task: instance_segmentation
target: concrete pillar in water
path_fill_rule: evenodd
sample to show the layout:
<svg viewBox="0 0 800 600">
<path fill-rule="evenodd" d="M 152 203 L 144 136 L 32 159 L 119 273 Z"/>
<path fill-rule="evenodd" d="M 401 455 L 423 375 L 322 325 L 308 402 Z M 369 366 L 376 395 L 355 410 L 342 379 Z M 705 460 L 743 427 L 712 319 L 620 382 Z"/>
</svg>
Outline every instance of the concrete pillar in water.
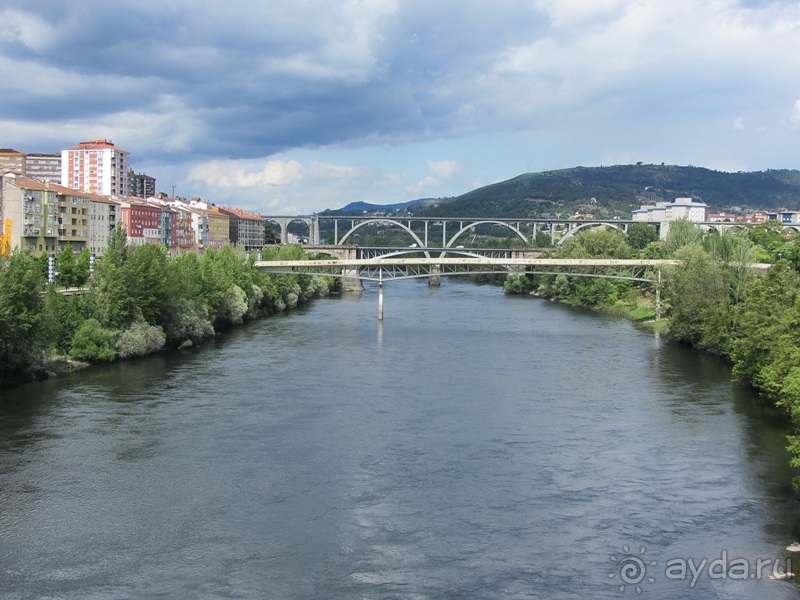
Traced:
<svg viewBox="0 0 800 600">
<path fill-rule="evenodd" d="M 429 286 L 433 286 L 437 287 L 441 285 L 441 269 L 440 265 L 432 265 L 431 268 L 428 281 Z"/>
<path fill-rule="evenodd" d="M 655 321 L 660 321 L 661 317 L 661 271 L 659 268 L 657 275 L 656 289 L 655 296 L 656 294 L 655 303 Z"/>
<path fill-rule="evenodd" d="M 382 280 L 379 284 L 379 290 L 378 313 L 378 319 L 383 321 L 383 310 L 384 296 L 383 283 Z"/>
<path fill-rule="evenodd" d="M 342 289 L 345 291 L 363 291 L 364 287 L 362 282 L 358 275 L 358 267 L 344 267 L 342 275 Z"/>
</svg>

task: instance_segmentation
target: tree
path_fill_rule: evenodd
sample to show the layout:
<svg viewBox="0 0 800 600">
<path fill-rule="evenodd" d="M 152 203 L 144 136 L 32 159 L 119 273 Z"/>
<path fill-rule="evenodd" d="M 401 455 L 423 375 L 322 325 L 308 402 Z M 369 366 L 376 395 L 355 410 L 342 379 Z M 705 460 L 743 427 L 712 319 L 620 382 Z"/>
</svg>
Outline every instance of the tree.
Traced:
<svg viewBox="0 0 800 600">
<path fill-rule="evenodd" d="M 800 276 L 783 262 L 771 267 L 766 277 L 754 281 L 749 287 L 744 298 L 744 306 L 737 319 L 738 338 L 733 342 L 731 355 L 734 374 L 758 388 L 774 399 L 779 399 L 780 391 L 789 369 L 798 364 L 795 355 L 800 344 L 800 308 L 797 303 L 800 286 Z"/>
<path fill-rule="evenodd" d="M 639 222 L 633 224 L 628 227 L 627 234 L 628 243 L 634 248 L 640 250 L 644 249 L 649 244 L 658 240 L 658 233 L 655 227 L 649 223 Z"/>
<path fill-rule="evenodd" d="M 75 260 L 74 277 L 75 275 L 74 285 L 78 286 L 82 286 L 88 281 L 90 274 L 90 253 L 88 248 L 84 248 Z"/>
<path fill-rule="evenodd" d="M 150 325 L 160 325 L 164 323 L 167 283 L 167 248 L 162 244 L 147 244 L 129 249 L 127 259 L 124 265 L 124 275 L 130 299 L 126 325 L 130 325 L 141 318 Z"/>
<path fill-rule="evenodd" d="M 163 349 L 166 339 L 163 329 L 159 326 L 154 326 L 142 321 L 131 324 L 131 327 L 122 333 L 116 343 L 116 348 L 120 359 L 126 359 L 144 356 Z"/>
<path fill-rule="evenodd" d="M 76 285 L 76 263 L 73 250 L 71 243 L 68 243 L 64 248 L 57 256 L 55 262 L 55 268 L 57 273 L 56 278 L 56 282 L 61 285 L 68 287 Z"/>
<path fill-rule="evenodd" d="M 689 245 L 702 243 L 704 235 L 702 231 L 696 224 L 685 219 L 680 219 L 675 221 L 670 222 L 664 246 L 665 255 L 669 257 L 675 254 L 680 248 Z"/>
<path fill-rule="evenodd" d="M 38 262 L 30 254 L 15 250 L 7 260 L 0 261 L 0 383 L 6 383 L 22 377 L 41 366 L 43 360 L 42 333 L 39 327 L 42 313 L 42 293 L 45 284 L 40 275 Z"/>
<path fill-rule="evenodd" d="M 76 332 L 71 346 L 70 355 L 74 358 L 93 362 L 114 360 L 117 354 L 114 346 L 116 334 L 113 330 L 103 327 L 96 319 L 90 318 L 83 322 Z"/>
<path fill-rule="evenodd" d="M 557 257 L 566 258 L 600 257 L 607 258 L 631 258 L 636 254 L 628 243 L 626 234 L 617 229 L 609 229 L 605 230 L 595 230 L 583 231 L 560 246 L 557 252 Z"/>
<path fill-rule="evenodd" d="M 129 321 L 130 307 L 130 295 L 128 291 L 125 273 L 125 265 L 116 263 L 109 256 L 105 256 L 96 262 L 94 274 L 90 281 L 90 289 L 94 303 L 94 315 L 102 327 L 117 330 L 123 330 Z"/>
<path fill-rule="evenodd" d="M 728 353 L 731 328 L 731 315 L 727 281 L 722 268 L 700 245 L 687 245 L 677 252 L 675 258 L 682 261 L 681 265 L 669 268 L 665 273 L 664 297 L 667 307 L 670 335 L 676 339 L 715 352 Z"/>
<path fill-rule="evenodd" d="M 544 231 L 537 231 L 533 245 L 537 248 L 544 248 L 553 246 L 550 234 Z"/>
</svg>

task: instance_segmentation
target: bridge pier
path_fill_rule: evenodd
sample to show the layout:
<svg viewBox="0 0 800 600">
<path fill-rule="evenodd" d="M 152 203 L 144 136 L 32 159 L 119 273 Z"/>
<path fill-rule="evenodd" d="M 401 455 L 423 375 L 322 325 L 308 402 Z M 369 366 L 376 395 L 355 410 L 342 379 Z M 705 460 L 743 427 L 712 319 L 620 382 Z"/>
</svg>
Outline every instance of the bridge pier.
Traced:
<svg viewBox="0 0 800 600">
<path fill-rule="evenodd" d="M 661 318 L 661 269 L 658 269 L 657 274 L 657 278 L 655 294 L 655 321 L 659 322 Z"/>
<path fill-rule="evenodd" d="M 363 283 L 359 276 L 359 271 L 358 267 L 343 267 L 342 272 L 342 287 L 344 291 L 363 291 L 364 289 Z"/>
<path fill-rule="evenodd" d="M 428 285 L 434 287 L 439 287 L 441 284 L 441 265 L 432 265 L 430 270 L 430 274 L 428 278 Z"/>
</svg>

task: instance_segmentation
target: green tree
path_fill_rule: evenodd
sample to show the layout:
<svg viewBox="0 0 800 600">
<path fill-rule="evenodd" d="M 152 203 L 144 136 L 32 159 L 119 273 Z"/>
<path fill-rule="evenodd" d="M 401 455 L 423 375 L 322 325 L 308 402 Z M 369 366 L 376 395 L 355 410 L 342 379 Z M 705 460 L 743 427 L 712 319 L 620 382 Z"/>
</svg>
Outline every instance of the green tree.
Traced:
<svg viewBox="0 0 800 600">
<path fill-rule="evenodd" d="M 124 329 L 129 321 L 129 315 L 131 311 L 131 299 L 128 291 L 125 270 L 125 264 L 118 264 L 107 257 L 104 257 L 96 262 L 94 275 L 90 281 L 90 288 L 94 304 L 93 314 L 102 327 L 118 331 Z"/>
<path fill-rule="evenodd" d="M 56 278 L 56 282 L 67 287 L 74 287 L 76 284 L 76 262 L 72 246 L 69 242 L 57 256 L 55 262 L 55 268 L 57 273 Z"/>
<path fill-rule="evenodd" d="M 128 256 L 124 266 L 124 274 L 129 297 L 129 308 L 125 324 L 129 326 L 134 322 L 141 319 L 152 325 L 164 325 L 165 311 L 167 296 L 167 248 L 162 244 L 146 244 L 128 250 Z"/>
<path fill-rule="evenodd" d="M 40 327 L 42 308 L 42 294 L 44 283 L 40 275 L 39 264 L 30 254 L 15 250 L 7 260 L 0 261 L 0 383 L 7 383 L 28 376 L 41 366 L 44 358 Z"/>
<path fill-rule="evenodd" d="M 90 253 L 88 248 L 84 248 L 75 260 L 74 277 L 74 285 L 79 286 L 83 286 L 88 281 L 90 273 Z"/>
<path fill-rule="evenodd" d="M 731 314 L 727 282 L 722 267 L 700 246 L 695 244 L 682 247 L 674 256 L 683 263 L 665 271 L 664 297 L 667 307 L 670 335 L 676 339 L 709 350 L 727 354 L 731 331 Z"/>
<path fill-rule="evenodd" d="M 119 358 L 126 359 L 144 356 L 161 350 L 165 344 L 166 338 L 164 331 L 160 326 L 151 325 L 143 321 L 140 321 L 133 324 L 120 335 L 116 343 L 116 347 Z"/>
<path fill-rule="evenodd" d="M 630 246 L 635 249 L 642 250 L 649 244 L 658 240 L 658 233 L 655 227 L 649 223 L 639 222 L 629 226 L 627 232 L 627 240 Z"/>
<path fill-rule="evenodd" d="M 103 327 L 94 317 L 83 322 L 76 332 L 71 347 L 70 354 L 73 358 L 95 362 L 115 360 L 117 354 L 115 348 L 116 331 Z"/>
<path fill-rule="evenodd" d="M 798 304 L 798 293 L 800 289 L 800 275 L 782 262 L 771 268 L 766 276 L 753 282 L 748 288 L 744 298 L 744 306 L 737 318 L 738 335 L 732 345 L 731 357 L 734 363 L 733 370 L 734 374 L 758 388 L 774 399 L 779 399 L 784 380 L 790 369 L 799 363 L 795 355 L 800 344 L 800 308 Z"/>
<path fill-rule="evenodd" d="M 616 228 L 606 230 L 594 230 L 584 231 L 564 242 L 558 249 L 556 255 L 561 258 L 582 258 L 595 257 L 624 259 L 633 257 L 636 253 L 628 243 L 626 234 Z"/>
<path fill-rule="evenodd" d="M 534 241 L 533 246 L 537 248 L 543 248 L 552 247 L 552 242 L 551 237 L 549 233 L 544 231 L 537 231 Z"/>
<path fill-rule="evenodd" d="M 669 223 L 669 228 L 663 248 L 667 257 L 671 257 L 681 248 L 685 246 L 702 243 L 704 235 L 702 230 L 696 224 L 685 219 L 680 219 Z"/>
</svg>

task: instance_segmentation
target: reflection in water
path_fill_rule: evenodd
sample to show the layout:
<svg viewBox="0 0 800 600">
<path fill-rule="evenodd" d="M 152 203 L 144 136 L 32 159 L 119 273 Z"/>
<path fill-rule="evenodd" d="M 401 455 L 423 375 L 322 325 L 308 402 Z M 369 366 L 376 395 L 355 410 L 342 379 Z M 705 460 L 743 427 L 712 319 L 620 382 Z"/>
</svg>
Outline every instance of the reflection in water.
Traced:
<svg viewBox="0 0 800 600">
<path fill-rule="evenodd" d="M 386 286 L 386 319 L 376 319 L 377 290 L 317 301 L 309 308 L 248 325 L 195 350 L 95 368 L 3 394 L 0 412 L 0 595 L 5 597 L 112 598 L 618 598 L 623 580 L 618 560 L 625 547 L 648 558 L 641 590 L 659 598 L 795 598 L 795 583 L 699 576 L 694 586 L 664 576 L 668 560 L 731 557 L 775 559 L 798 533 L 782 422 L 746 389 L 732 382 L 728 368 L 716 359 L 655 338 L 628 323 L 534 299 L 503 296 L 497 288 L 446 280 L 440 290 L 421 282 L 392 282 Z"/>
</svg>

